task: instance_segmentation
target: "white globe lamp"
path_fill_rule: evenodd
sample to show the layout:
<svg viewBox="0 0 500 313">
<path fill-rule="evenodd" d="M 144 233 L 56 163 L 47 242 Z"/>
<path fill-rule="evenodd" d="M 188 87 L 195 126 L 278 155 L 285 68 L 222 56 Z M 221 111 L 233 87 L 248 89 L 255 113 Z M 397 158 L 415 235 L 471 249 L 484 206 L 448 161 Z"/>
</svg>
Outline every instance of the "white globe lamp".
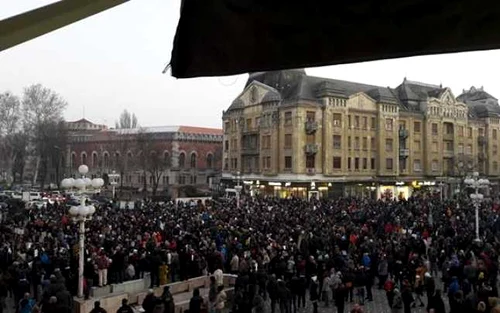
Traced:
<svg viewBox="0 0 500 313">
<path fill-rule="evenodd" d="M 73 187 L 72 182 L 70 179 L 66 178 L 62 180 L 61 184 L 62 188 L 67 189 L 69 189 Z"/>
<path fill-rule="evenodd" d="M 83 179 L 79 178 L 75 180 L 74 185 L 77 189 L 83 189 L 85 187 L 85 183 Z"/>
<path fill-rule="evenodd" d="M 69 214 L 74 217 L 76 217 L 77 216 L 79 211 L 78 207 L 74 206 L 72 206 L 69 210 Z"/>
<path fill-rule="evenodd" d="M 94 206 L 93 205 L 89 205 L 88 208 L 88 213 L 90 216 L 94 214 L 96 210 Z"/>
<path fill-rule="evenodd" d="M 78 169 L 78 172 L 82 175 L 83 175 L 87 174 L 89 170 L 87 165 L 80 165 Z"/>
<path fill-rule="evenodd" d="M 89 178 L 87 177 L 83 179 L 85 184 L 85 186 L 90 187 L 92 184 L 92 180 Z"/>
<path fill-rule="evenodd" d="M 83 204 L 78 207 L 78 215 L 83 216 L 81 217 L 86 217 L 89 213 L 89 208 Z"/>
<path fill-rule="evenodd" d="M 100 178 L 95 178 L 90 182 L 92 183 L 92 187 L 97 189 L 101 187 L 102 187 L 101 180 Z"/>
</svg>

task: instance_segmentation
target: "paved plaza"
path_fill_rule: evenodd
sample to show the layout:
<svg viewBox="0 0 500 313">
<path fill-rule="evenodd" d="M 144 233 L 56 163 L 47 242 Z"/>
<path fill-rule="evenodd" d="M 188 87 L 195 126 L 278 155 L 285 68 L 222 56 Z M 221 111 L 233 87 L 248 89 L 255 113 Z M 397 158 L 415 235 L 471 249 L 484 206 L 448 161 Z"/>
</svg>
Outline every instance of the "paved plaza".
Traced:
<svg viewBox="0 0 500 313">
<path fill-rule="evenodd" d="M 374 301 L 370 302 L 366 301 L 363 307 L 365 313 L 390 313 L 390 312 L 384 290 L 379 290 L 374 288 L 373 293 Z M 329 307 L 325 307 L 323 303 L 320 303 L 319 308 L 319 313 L 337 313 L 337 308 L 331 304 Z M 311 303 L 307 297 L 306 305 L 306 309 L 300 309 L 297 313 L 313 312 L 313 308 Z M 185 300 L 191 297 L 191 293 L 182 293 L 184 294 L 174 295 L 175 301 Z M 15 310 L 13 308 L 13 303 L 12 299 L 9 299 L 8 304 L 7 313 L 15 313 Z M 412 308 L 412 313 L 426 313 L 425 308 Z M 346 306 L 345 313 L 349 313 L 354 304 L 348 303 Z M 268 308 L 266 313 L 270 313 L 270 303 L 271 302 L 267 301 Z M 447 299 L 444 299 L 445 304 L 448 309 L 448 303 Z M 277 305 L 275 313 L 280 313 Z M 424 297 L 424 301 L 426 304 L 426 300 Z M 114 312 L 107 312 L 110 313 L 116 313 Z M 203 293 L 206 293 L 205 289 Z M 137 312 L 141 312 L 138 309 Z M 229 309 L 228 312 L 232 312 Z"/>
<path fill-rule="evenodd" d="M 364 313 L 391 313 L 387 300 L 385 293 L 385 291 L 373 288 L 373 302 L 365 301 L 363 308 Z M 336 313 L 338 312 L 336 307 L 330 303 L 330 307 L 325 307 L 324 303 L 320 303 L 318 309 L 319 313 Z M 306 308 L 298 311 L 299 313 L 303 313 L 308 312 L 312 313 L 313 311 L 312 303 L 307 299 L 306 304 Z M 426 313 L 425 307 L 421 308 L 417 307 L 418 308 L 412 308 L 412 313 Z M 349 313 L 355 304 L 347 302 L 344 313 Z M 446 307 L 448 308 L 448 304 L 446 299 L 444 299 Z M 271 313 L 270 307 L 266 313 Z M 279 308 L 277 308 L 275 313 L 279 313 Z M 424 297 L 424 302 L 426 305 L 426 300 Z"/>
</svg>

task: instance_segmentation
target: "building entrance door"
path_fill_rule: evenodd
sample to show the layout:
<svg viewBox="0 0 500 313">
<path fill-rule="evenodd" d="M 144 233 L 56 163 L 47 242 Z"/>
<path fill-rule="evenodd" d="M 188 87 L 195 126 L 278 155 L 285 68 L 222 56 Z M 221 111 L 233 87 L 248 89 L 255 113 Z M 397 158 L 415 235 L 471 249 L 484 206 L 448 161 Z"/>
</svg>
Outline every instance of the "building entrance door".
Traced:
<svg viewBox="0 0 500 313">
<path fill-rule="evenodd" d="M 309 191 L 308 194 L 308 200 L 315 199 L 319 199 L 319 192 L 317 191 Z"/>
</svg>

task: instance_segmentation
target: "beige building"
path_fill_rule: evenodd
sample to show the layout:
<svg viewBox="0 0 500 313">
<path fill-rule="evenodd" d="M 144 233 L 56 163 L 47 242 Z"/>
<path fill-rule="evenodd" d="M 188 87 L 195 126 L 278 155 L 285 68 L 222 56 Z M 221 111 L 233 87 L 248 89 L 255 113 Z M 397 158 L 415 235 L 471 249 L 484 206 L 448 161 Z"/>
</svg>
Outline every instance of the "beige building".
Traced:
<svg viewBox="0 0 500 313">
<path fill-rule="evenodd" d="M 231 184 L 241 180 L 251 192 L 285 197 L 291 195 L 302 197 L 318 196 L 362 195 L 374 197 L 389 196 L 409 196 L 413 191 L 429 189 L 442 192 L 446 197 L 456 191 L 467 174 L 476 171 L 494 181 L 498 181 L 500 110 L 497 99 L 480 89 L 472 88 L 456 98 L 449 88 L 405 80 L 395 88 L 374 86 L 351 82 L 308 76 L 303 69 L 282 71 L 251 73 L 243 91 L 223 114 L 224 132 L 223 163 L 223 178 Z"/>
</svg>

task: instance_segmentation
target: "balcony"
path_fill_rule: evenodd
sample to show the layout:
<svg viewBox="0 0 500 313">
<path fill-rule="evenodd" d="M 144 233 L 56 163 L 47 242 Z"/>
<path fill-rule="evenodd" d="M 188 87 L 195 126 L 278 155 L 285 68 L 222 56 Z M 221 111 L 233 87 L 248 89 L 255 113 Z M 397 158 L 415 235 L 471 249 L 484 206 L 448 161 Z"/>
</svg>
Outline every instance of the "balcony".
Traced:
<svg viewBox="0 0 500 313">
<path fill-rule="evenodd" d="M 259 147 L 243 147 L 241 150 L 241 154 L 244 155 L 256 155 L 260 154 L 260 150 Z"/>
<path fill-rule="evenodd" d="M 482 135 L 479 135 L 478 138 L 478 144 L 481 146 L 483 146 L 487 144 L 487 140 L 486 136 Z"/>
<path fill-rule="evenodd" d="M 454 140 L 454 134 L 452 133 L 444 133 L 443 136 L 443 140 L 452 141 Z"/>
<path fill-rule="evenodd" d="M 315 172 L 315 168 L 306 168 L 306 174 L 309 175 L 315 175 L 316 171 Z"/>
<path fill-rule="evenodd" d="M 409 157 L 410 152 L 409 149 L 399 149 L 399 155 L 401 158 L 405 158 Z"/>
<path fill-rule="evenodd" d="M 404 128 L 400 128 L 399 131 L 399 136 L 401 139 L 405 139 L 408 138 L 409 134 L 408 130 Z"/>
<path fill-rule="evenodd" d="M 448 158 L 452 158 L 456 155 L 455 154 L 453 150 L 444 150 L 443 153 L 443 157 Z"/>
<path fill-rule="evenodd" d="M 318 152 L 319 148 L 318 149 L 318 144 L 306 144 L 305 146 L 305 150 L 306 154 L 310 155 L 314 155 Z"/>
<path fill-rule="evenodd" d="M 307 122 L 306 120 L 305 127 L 306 133 L 310 135 L 316 132 L 318 128 L 318 122 L 310 120 L 308 120 Z"/>
<path fill-rule="evenodd" d="M 260 127 L 256 126 L 257 127 L 244 127 L 242 131 L 243 134 L 258 134 L 260 130 Z"/>
</svg>

